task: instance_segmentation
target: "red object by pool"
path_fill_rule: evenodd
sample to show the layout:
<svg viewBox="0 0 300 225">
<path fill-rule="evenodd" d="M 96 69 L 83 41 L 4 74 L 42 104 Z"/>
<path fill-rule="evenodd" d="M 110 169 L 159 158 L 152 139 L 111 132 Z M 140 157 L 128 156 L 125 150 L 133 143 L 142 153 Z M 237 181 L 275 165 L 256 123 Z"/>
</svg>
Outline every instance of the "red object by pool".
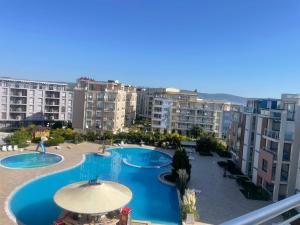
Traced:
<svg viewBox="0 0 300 225">
<path fill-rule="evenodd" d="M 126 207 L 122 209 L 121 212 L 123 215 L 129 215 L 131 213 L 132 209 L 128 207 Z"/>
</svg>

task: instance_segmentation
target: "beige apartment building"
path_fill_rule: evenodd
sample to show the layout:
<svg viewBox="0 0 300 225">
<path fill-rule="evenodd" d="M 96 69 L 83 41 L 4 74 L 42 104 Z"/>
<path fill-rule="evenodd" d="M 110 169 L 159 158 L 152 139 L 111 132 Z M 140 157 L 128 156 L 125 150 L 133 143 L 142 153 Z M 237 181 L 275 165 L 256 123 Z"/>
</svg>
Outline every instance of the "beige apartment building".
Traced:
<svg viewBox="0 0 300 225">
<path fill-rule="evenodd" d="M 250 177 L 255 184 L 261 186 L 271 194 L 273 201 L 277 201 L 292 195 L 300 190 L 300 176 L 299 161 L 300 139 L 296 138 L 300 136 L 300 95 L 294 94 L 283 94 L 281 99 L 249 99 L 244 111 L 241 116 L 241 129 L 239 139 L 232 139 L 230 143 L 235 143 L 239 142 L 242 146 L 239 150 L 239 159 L 242 172 Z M 237 150 L 236 146 L 232 145 L 231 148 Z"/>
<path fill-rule="evenodd" d="M 128 127 L 133 124 L 136 118 L 137 97 L 137 95 L 136 88 L 132 86 L 126 85 L 125 85 L 124 89 L 126 93 L 126 98 L 125 115 L 125 126 Z"/>
<path fill-rule="evenodd" d="M 167 132 L 175 131 L 179 133 L 184 134 L 194 126 L 201 126 L 205 131 L 214 133 L 221 138 L 224 132 L 223 128 L 225 112 L 230 112 L 234 109 L 240 107 L 228 102 L 212 100 L 204 100 L 198 98 L 198 93 L 193 91 L 185 91 L 173 88 L 150 88 L 148 89 L 138 89 L 138 104 L 137 109 L 138 115 L 142 117 L 151 118 L 152 129 L 162 132 L 166 130 Z"/>
<path fill-rule="evenodd" d="M 123 131 L 126 125 L 132 124 L 135 118 L 136 104 L 136 97 L 135 88 L 122 84 L 117 81 L 98 81 L 88 78 L 79 78 L 74 89 L 74 108 L 73 127 L 78 129 L 85 130 L 89 129 L 96 130 L 107 130 L 115 132 L 119 131 Z"/>
<path fill-rule="evenodd" d="M 6 77 L 0 77 L 0 98 L 1 102 L 0 107 L 1 112 L 0 123 L 0 127 L 19 127 L 17 126 L 33 123 L 42 125 L 48 122 L 65 121 L 72 121 L 73 111 L 73 92 L 69 90 L 67 83 L 47 81 L 40 81 L 21 79 L 17 79 Z"/>
</svg>

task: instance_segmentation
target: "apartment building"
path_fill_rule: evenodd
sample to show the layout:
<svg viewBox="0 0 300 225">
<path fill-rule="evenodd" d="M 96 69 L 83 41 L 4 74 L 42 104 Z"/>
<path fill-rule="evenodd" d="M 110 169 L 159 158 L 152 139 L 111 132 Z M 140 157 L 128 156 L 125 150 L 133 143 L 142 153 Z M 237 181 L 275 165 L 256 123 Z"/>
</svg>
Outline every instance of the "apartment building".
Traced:
<svg viewBox="0 0 300 225">
<path fill-rule="evenodd" d="M 252 99 L 248 100 L 247 105 L 243 113 L 241 123 L 241 133 L 240 140 L 243 145 L 241 155 L 240 163 L 242 172 L 250 177 L 254 183 L 266 189 L 272 196 L 273 201 L 277 201 L 294 194 L 300 189 L 300 181 L 299 160 L 300 140 L 296 138 L 300 135 L 300 95 L 290 94 L 283 94 L 281 99 Z"/>
<path fill-rule="evenodd" d="M 195 125 L 200 126 L 206 131 L 215 133 L 218 137 L 222 137 L 225 131 L 223 125 L 229 128 L 228 121 L 224 122 L 227 117 L 224 117 L 224 112 L 229 112 L 234 108 L 239 106 L 229 103 L 221 101 L 208 100 L 198 99 L 198 93 L 194 91 L 188 91 L 171 88 L 147 88 L 149 89 L 142 88 L 137 91 L 138 93 L 137 114 L 142 117 L 151 118 L 152 129 L 162 132 L 166 130 L 167 132 L 176 131 L 179 133 L 185 134 Z"/>
<path fill-rule="evenodd" d="M 137 95 L 136 88 L 132 86 L 126 85 L 125 85 L 124 89 L 126 93 L 126 98 L 125 115 L 125 126 L 128 127 L 133 124 L 136 118 L 137 97 Z"/>
<path fill-rule="evenodd" d="M 107 130 L 115 132 L 123 130 L 126 124 L 130 124 L 135 120 L 136 102 L 135 104 L 136 98 L 135 88 L 122 84 L 117 81 L 97 81 L 93 79 L 82 77 L 77 80 L 74 90 L 74 108 L 73 127 L 82 130 L 90 129 Z"/>
<path fill-rule="evenodd" d="M 67 83 L 54 82 L 48 81 L 37 81 L 33 80 L 17 79 L 6 77 L 0 77 L 0 97 L 1 101 L 0 108 L 1 112 L 0 123 L 0 127 L 17 127 L 23 124 L 25 125 L 30 123 L 43 124 L 46 122 L 65 121 L 72 121 L 73 105 L 73 92 L 69 90 Z"/>
<path fill-rule="evenodd" d="M 232 154 L 232 159 L 241 169 L 242 165 L 242 157 L 244 142 L 244 137 L 245 129 L 243 129 L 245 125 L 246 116 L 243 113 L 243 107 L 241 107 L 237 110 L 232 112 L 231 117 L 231 122 L 229 128 L 228 127 L 226 138 L 227 146 L 229 146 L 229 150 Z"/>
</svg>

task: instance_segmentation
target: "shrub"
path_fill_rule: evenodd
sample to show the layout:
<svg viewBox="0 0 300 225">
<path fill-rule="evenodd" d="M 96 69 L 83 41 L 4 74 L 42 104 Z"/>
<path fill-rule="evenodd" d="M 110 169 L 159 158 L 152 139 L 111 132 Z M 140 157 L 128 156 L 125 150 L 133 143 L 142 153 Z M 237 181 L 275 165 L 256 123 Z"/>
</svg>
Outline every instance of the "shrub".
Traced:
<svg viewBox="0 0 300 225">
<path fill-rule="evenodd" d="M 74 132 L 73 139 L 73 143 L 76 144 L 82 143 L 84 140 L 84 138 L 80 133 Z"/>
<path fill-rule="evenodd" d="M 73 140 L 74 136 L 74 132 L 75 133 L 73 129 L 69 128 L 66 128 L 64 131 L 63 136 L 65 139 L 66 140 Z"/>
<path fill-rule="evenodd" d="M 182 218 L 185 219 L 186 219 L 187 214 L 193 214 L 195 219 L 199 218 L 198 217 L 198 214 L 196 206 L 196 197 L 195 192 L 190 190 L 186 190 L 185 194 L 184 194 L 181 208 Z"/>
<path fill-rule="evenodd" d="M 176 185 L 180 193 L 181 197 L 185 194 L 185 189 L 187 188 L 187 184 L 188 182 L 189 176 L 186 171 L 185 169 L 179 169 L 177 172 L 178 178 L 177 176 Z"/>
<path fill-rule="evenodd" d="M 217 163 L 220 167 L 225 168 L 227 165 L 228 164 L 224 161 L 218 161 Z"/>
<path fill-rule="evenodd" d="M 185 169 L 188 175 L 188 180 L 190 179 L 191 169 L 191 165 L 189 161 L 189 159 L 187 155 L 185 150 L 181 148 L 178 148 L 175 152 L 173 156 L 172 163 L 172 176 L 175 178 L 179 177 L 178 176 L 177 171 L 180 169 Z"/>
<path fill-rule="evenodd" d="M 27 143 L 27 141 L 31 140 L 31 136 L 30 132 L 29 132 L 24 128 L 20 128 L 20 129 L 16 131 L 11 135 L 6 138 L 5 137 L 5 142 L 11 145 L 17 145 L 22 148 L 25 147 L 26 147 L 30 144 Z"/>
<path fill-rule="evenodd" d="M 261 187 L 257 186 L 253 183 L 251 182 L 243 182 L 242 189 L 240 189 L 240 190 L 247 199 L 256 200 L 268 201 L 270 200 L 270 196 L 268 192 Z"/>
<path fill-rule="evenodd" d="M 45 146 L 49 147 L 50 146 L 55 146 L 59 145 L 59 144 L 64 142 L 64 138 L 62 136 L 58 136 L 56 137 L 50 138 L 49 140 L 45 142 Z"/>
<path fill-rule="evenodd" d="M 232 154 L 228 151 L 217 151 L 217 153 L 220 157 L 227 158 L 231 158 Z"/>
<path fill-rule="evenodd" d="M 97 133 L 94 131 L 87 131 L 85 135 L 86 136 L 86 140 L 92 142 L 94 142 L 95 141 L 97 137 Z"/>
<path fill-rule="evenodd" d="M 231 174 L 236 175 L 243 175 L 243 173 L 241 171 L 232 160 L 227 160 L 227 169 Z"/>
</svg>

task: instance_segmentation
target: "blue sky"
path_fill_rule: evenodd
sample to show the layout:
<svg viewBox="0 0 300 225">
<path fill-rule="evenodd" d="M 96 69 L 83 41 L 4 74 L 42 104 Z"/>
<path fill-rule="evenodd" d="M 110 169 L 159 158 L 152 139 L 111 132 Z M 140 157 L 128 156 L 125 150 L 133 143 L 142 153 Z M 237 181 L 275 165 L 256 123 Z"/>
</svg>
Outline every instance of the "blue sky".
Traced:
<svg viewBox="0 0 300 225">
<path fill-rule="evenodd" d="M 169 86 L 187 89 L 197 89 L 202 92 L 235 94 L 248 97 L 278 97 L 283 92 L 300 93 L 300 0 L 79 0 L 53 0 L 49 1 L 33 0 L 0 0 L 0 75 L 22 78 L 50 80 L 73 81 L 82 75 L 87 75 L 100 80 L 117 79 L 131 84 L 147 86 Z"/>
</svg>

